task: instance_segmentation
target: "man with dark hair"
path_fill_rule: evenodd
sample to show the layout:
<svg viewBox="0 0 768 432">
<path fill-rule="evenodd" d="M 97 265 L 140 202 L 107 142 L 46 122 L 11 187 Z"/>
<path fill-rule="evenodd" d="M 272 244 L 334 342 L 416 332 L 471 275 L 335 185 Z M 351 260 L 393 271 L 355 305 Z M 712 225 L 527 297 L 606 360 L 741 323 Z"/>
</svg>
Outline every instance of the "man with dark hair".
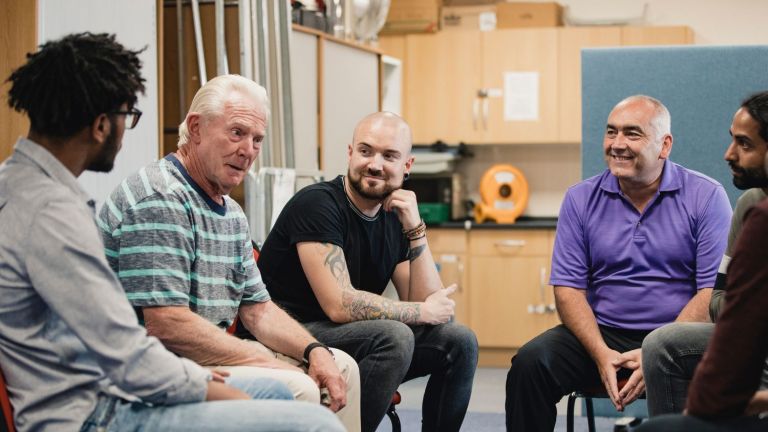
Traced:
<svg viewBox="0 0 768 432">
<path fill-rule="evenodd" d="M 362 430 L 368 432 L 376 430 L 398 386 L 405 380 L 430 374 L 424 395 L 422 431 L 459 431 L 468 406 L 477 359 L 477 339 L 470 329 L 452 320 L 455 303 L 448 297 L 456 288 L 455 284 L 444 289 L 429 249 L 424 222 L 420 219 L 415 193 L 402 188 L 403 179 L 413 164 L 410 127 L 403 119 L 393 113 L 379 112 L 364 117 L 356 126 L 348 152 L 348 175 L 302 189 L 286 204 L 264 244 L 258 264 L 272 298 L 298 319 L 320 341 L 351 354 L 360 365 Z M 381 296 L 390 280 L 397 290 L 399 302 Z"/>
<path fill-rule="evenodd" d="M 606 122 L 603 149 L 608 169 L 569 188 L 560 211 L 553 254 L 551 278 L 558 312 L 563 324 L 548 330 L 525 344 L 513 358 L 506 385 L 506 414 L 508 431 L 550 431 L 555 427 L 557 401 L 568 392 L 598 386 L 603 387 L 617 410 L 622 410 L 644 392 L 641 350 L 642 341 L 652 330 L 673 321 L 705 321 L 711 291 L 716 278 L 718 263 L 725 246 L 725 235 L 732 210 L 722 186 L 712 179 L 668 160 L 673 145 L 670 111 L 657 99 L 644 95 L 635 95 L 622 100 L 611 111 Z M 619 389 L 618 381 L 626 377 L 626 384 Z"/>
<path fill-rule="evenodd" d="M 138 52 L 125 49 L 112 35 L 81 33 L 46 43 L 10 76 L 9 106 L 30 116 L 31 125 L 27 138 L 19 138 L 13 154 L 0 168 L 0 360 L 15 413 L 14 420 L 17 430 L 219 430 L 234 431 L 343 430 L 337 420 L 325 408 L 296 401 L 253 401 L 251 397 L 290 399 L 290 391 L 274 380 L 230 380 L 231 386 L 224 383 L 227 373 L 207 370 L 188 360 L 173 355 L 139 325 L 122 288 L 106 260 L 101 238 L 94 222 L 94 205 L 75 180 L 84 170 L 109 171 L 121 145 L 123 132 L 135 126 L 141 113 L 135 107 L 136 93 L 144 90 Z M 210 405 L 203 400 L 230 400 Z"/>
<path fill-rule="evenodd" d="M 729 131 L 732 138 L 724 156 L 733 173 L 733 182 L 736 187 L 745 191 L 738 199 L 731 222 L 727 248 L 721 262 L 717 280 L 709 307 L 711 321 L 716 322 L 722 308 L 726 285 L 726 274 L 747 212 L 755 205 L 766 198 L 768 191 L 768 176 L 764 170 L 763 161 L 768 152 L 768 92 L 760 92 L 745 99 L 735 114 Z M 662 414 L 680 413 L 684 409 L 689 384 L 711 338 L 715 327 L 713 323 L 672 323 L 649 334 L 643 345 L 643 365 L 646 382 L 649 413 L 651 417 Z M 768 366 L 760 387 L 768 389 Z"/>
</svg>

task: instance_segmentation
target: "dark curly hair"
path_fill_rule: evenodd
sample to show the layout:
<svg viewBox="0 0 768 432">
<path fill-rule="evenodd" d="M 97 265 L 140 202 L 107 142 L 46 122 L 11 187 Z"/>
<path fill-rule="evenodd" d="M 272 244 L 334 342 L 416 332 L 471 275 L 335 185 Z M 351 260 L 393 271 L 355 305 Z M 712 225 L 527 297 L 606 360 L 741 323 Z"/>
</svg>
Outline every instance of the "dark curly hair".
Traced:
<svg viewBox="0 0 768 432">
<path fill-rule="evenodd" d="M 759 123 L 759 134 L 764 141 L 768 141 L 768 91 L 763 92 L 757 93 L 750 96 L 742 102 L 741 107 L 745 108 L 753 119 Z"/>
<path fill-rule="evenodd" d="M 115 40 L 115 35 L 106 33 L 96 34 L 86 32 L 66 36 L 61 39 L 43 44 L 37 52 L 27 54 L 27 63 L 12 72 L 6 82 L 11 82 L 8 103 L 14 110 L 27 113 L 33 131 L 50 136 L 64 138 L 70 137 L 91 124 L 98 115 L 116 110 L 123 104 L 128 104 L 129 108 L 136 104 L 138 92 L 144 93 L 144 79 L 140 74 L 141 62 L 137 55 L 144 50 L 134 51 L 128 50 Z"/>
</svg>

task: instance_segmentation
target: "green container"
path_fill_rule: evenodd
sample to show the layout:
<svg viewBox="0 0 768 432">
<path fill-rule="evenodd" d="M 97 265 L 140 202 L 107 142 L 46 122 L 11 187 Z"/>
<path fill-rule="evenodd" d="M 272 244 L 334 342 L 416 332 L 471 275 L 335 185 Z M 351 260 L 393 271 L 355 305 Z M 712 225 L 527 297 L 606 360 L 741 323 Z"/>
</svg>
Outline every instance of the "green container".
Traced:
<svg viewBox="0 0 768 432">
<path fill-rule="evenodd" d="M 426 223 L 430 224 L 446 222 L 450 220 L 450 205 L 443 203 L 419 203 L 418 208 L 420 215 L 425 222 Z"/>
</svg>

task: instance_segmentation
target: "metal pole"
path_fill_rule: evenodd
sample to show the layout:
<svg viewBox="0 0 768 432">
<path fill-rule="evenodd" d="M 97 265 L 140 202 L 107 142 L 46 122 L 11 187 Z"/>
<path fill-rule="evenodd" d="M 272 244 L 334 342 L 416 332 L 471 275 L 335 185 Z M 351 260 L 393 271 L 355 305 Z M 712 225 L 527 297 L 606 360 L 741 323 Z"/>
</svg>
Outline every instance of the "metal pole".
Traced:
<svg viewBox="0 0 768 432">
<path fill-rule="evenodd" d="M 195 34 L 195 42 L 197 55 L 199 75 L 200 85 L 204 85 L 207 81 L 204 49 L 202 39 L 202 33 L 198 0 L 191 0 L 193 19 Z"/>
<path fill-rule="evenodd" d="M 215 12 L 216 55 L 217 63 L 217 75 L 224 75 L 229 74 L 225 35 L 225 23 L 224 0 L 215 0 L 214 6 Z"/>
</svg>

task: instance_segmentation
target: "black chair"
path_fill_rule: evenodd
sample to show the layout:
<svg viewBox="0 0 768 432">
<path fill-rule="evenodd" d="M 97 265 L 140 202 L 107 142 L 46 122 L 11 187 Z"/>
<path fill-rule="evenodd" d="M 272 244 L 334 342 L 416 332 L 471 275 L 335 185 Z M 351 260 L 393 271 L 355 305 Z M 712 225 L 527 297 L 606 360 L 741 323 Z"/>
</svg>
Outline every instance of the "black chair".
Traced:
<svg viewBox="0 0 768 432">
<path fill-rule="evenodd" d="M 592 399 L 595 398 L 609 398 L 603 386 L 603 385 L 593 388 L 574 391 L 568 396 L 567 405 L 566 432 L 574 432 L 574 407 L 576 399 L 580 398 L 584 398 L 586 407 L 588 428 L 589 432 L 596 432 Z M 622 379 L 617 382 L 617 386 L 620 390 L 626 383 L 628 379 Z M 645 399 L 645 392 L 638 397 L 638 399 Z"/>
<path fill-rule="evenodd" d="M 396 411 L 396 407 L 401 401 L 401 397 L 400 393 L 396 391 L 392 398 L 390 405 L 385 414 L 389 417 L 392 425 L 392 432 L 401 432 L 401 423 L 398 415 Z"/>
</svg>

